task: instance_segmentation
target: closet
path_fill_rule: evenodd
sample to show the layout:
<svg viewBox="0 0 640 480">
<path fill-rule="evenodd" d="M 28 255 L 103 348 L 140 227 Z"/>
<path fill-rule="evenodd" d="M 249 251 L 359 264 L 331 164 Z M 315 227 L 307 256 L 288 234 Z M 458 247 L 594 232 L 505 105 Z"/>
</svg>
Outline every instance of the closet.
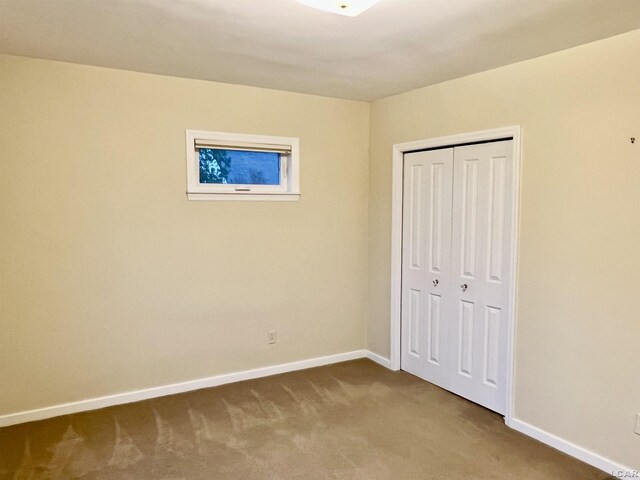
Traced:
<svg viewBox="0 0 640 480">
<path fill-rule="evenodd" d="M 502 140 L 404 154 L 403 185 L 401 344 L 401 368 L 406 371 L 497 412 L 505 414 L 507 394 L 509 294 L 513 277 L 511 257 L 514 198 L 513 171 L 513 140 Z"/>
</svg>

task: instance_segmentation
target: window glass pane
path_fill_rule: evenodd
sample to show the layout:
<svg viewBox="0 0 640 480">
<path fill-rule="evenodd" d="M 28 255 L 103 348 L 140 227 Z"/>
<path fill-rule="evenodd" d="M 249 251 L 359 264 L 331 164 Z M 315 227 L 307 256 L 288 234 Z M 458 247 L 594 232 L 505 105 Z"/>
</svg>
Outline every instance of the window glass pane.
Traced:
<svg viewBox="0 0 640 480">
<path fill-rule="evenodd" d="M 252 185 L 280 185 L 280 154 L 271 152 L 239 151 L 235 150 L 213 149 L 199 149 L 200 173 L 200 183 L 207 184 L 229 184 Z"/>
</svg>

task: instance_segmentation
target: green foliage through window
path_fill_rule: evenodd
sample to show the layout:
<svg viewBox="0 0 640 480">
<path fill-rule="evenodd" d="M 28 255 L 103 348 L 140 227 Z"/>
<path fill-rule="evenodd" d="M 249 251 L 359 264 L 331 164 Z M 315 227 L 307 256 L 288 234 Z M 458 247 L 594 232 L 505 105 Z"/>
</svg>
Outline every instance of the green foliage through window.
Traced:
<svg viewBox="0 0 640 480">
<path fill-rule="evenodd" d="M 231 166 L 231 160 L 227 155 L 225 150 L 211 149 L 200 149 L 199 153 L 200 165 L 200 183 L 211 183 L 224 184 L 228 183 L 228 178 Z"/>
</svg>

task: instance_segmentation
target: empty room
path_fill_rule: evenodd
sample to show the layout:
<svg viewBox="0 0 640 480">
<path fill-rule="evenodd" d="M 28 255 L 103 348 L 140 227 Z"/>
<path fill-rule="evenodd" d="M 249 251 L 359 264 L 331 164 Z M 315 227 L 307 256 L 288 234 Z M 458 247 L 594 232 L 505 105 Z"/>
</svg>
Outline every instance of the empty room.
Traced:
<svg viewBox="0 0 640 480">
<path fill-rule="evenodd" d="M 640 0 L 0 0 L 0 480 L 446 480 L 569 480 L 640 479 L 640 311 L 637 306 L 640 265 Z"/>
</svg>

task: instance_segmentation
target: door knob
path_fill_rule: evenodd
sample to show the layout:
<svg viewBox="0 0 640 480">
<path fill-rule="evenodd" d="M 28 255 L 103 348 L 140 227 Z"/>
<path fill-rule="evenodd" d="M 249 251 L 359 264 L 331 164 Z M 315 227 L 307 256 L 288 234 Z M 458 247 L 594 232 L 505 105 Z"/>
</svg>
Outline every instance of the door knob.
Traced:
<svg viewBox="0 0 640 480">
<path fill-rule="evenodd" d="M 467 290 L 468 286 L 466 283 L 464 285 L 463 283 L 460 287 L 463 292 L 465 292 Z"/>
<path fill-rule="evenodd" d="M 434 287 L 437 287 L 439 283 L 439 280 L 438 279 L 434 279 L 433 282 Z"/>
</svg>

